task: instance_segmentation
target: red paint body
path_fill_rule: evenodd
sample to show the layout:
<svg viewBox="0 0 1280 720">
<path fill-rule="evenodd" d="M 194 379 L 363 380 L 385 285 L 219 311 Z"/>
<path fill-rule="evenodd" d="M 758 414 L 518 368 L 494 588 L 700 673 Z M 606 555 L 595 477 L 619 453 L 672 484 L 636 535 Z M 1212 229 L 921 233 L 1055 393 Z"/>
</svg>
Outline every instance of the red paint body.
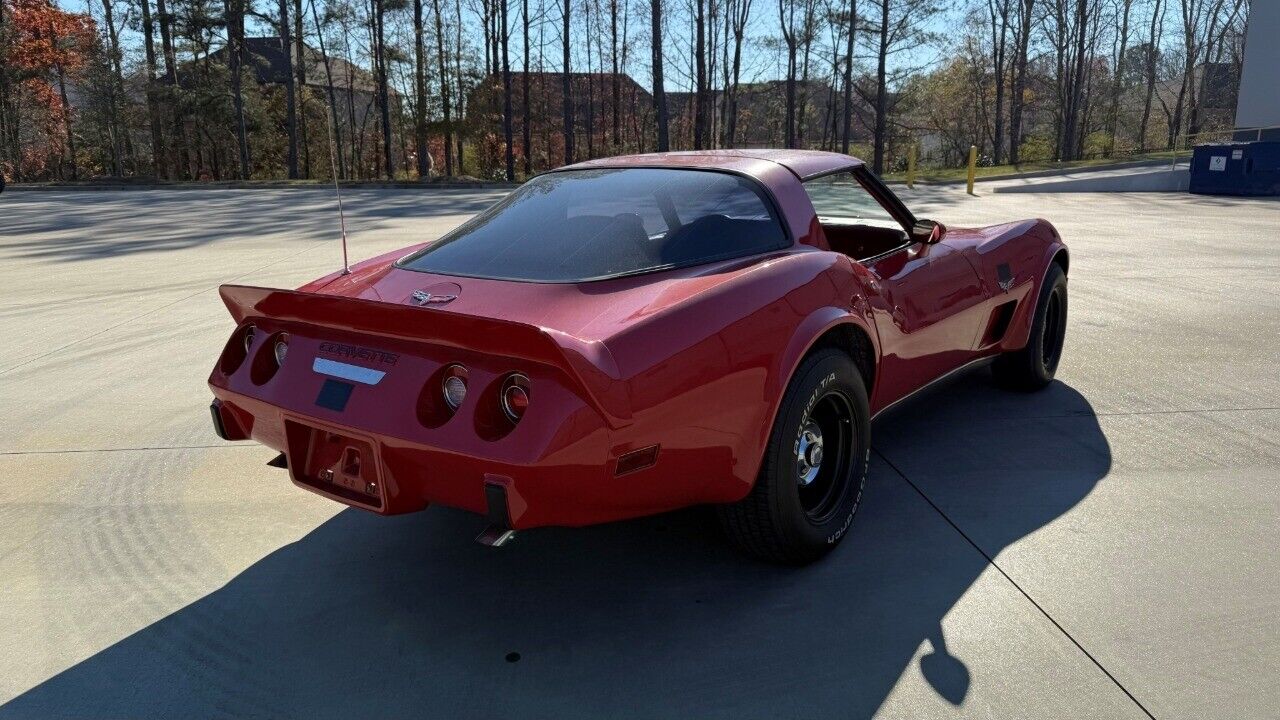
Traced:
<svg viewBox="0 0 1280 720">
<path fill-rule="evenodd" d="M 485 513 L 485 482 L 506 488 L 511 526 L 582 525 L 743 498 L 752 486 L 783 391 L 804 353 L 827 332 L 844 324 L 864 333 L 874 351 L 875 371 L 869 387 L 873 414 L 966 363 L 1025 346 L 1039 286 L 1055 257 L 1065 265 L 1065 246 L 1047 221 L 1031 220 L 979 229 L 949 229 L 939 242 L 916 242 L 863 264 L 831 251 L 800 180 L 839 169 L 861 169 L 861 162 L 845 155 L 800 151 L 720 151 L 611 158 L 574 167 L 695 167 L 732 172 L 756 179 L 770 194 L 796 242 L 783 251 L 681 269 L 575 284 L 544 284 L 434 275 L 392 267 L 411 248 L 364 262 L 347 275 L 333 274 L 293 291 L 224 285 L 221 294 L 237 323 L 258 328 L 249 356 L 236 366 L 238 330 L 209 380 L 227 438 L 254 440 L 287 454 L 293 482 L 342 502 L 387 514 L 419 510 L 433 502 Z M 386 372 L 377 386 L 356 385 L 341 412 L 316 405 L 325 377 L 312 370 L 314 357 L 326 357 Z M 442 369 L 453 362 L 468 367 L 468 400 L 447 420 L 431 407 Z M 510 372 L 522 372 L 530 378 L 530 409 L 514 427 L 503 423 L 496 397 L 502 378 Z M 253 376 L 270 359 L 272 334 L 288 332 L 288 358 L 269 380 Z M 659 447 L 654 465 L 617 476 L 619 457 L 655 445 Z M 408 304 L 415 289 L 458 296 L 441 306 Z M 359 357 L 333 347 L 359 347 L 393 355 Z M 1007 264 L 1013 280 L 1007 291 L 998 286 L 1000 264 Z M 990 340 L 993 322 L 1007 303 L 1000 339 Z M 327 468 L 338 468 L 333 483 L 316 479 Z"/>
</svg>

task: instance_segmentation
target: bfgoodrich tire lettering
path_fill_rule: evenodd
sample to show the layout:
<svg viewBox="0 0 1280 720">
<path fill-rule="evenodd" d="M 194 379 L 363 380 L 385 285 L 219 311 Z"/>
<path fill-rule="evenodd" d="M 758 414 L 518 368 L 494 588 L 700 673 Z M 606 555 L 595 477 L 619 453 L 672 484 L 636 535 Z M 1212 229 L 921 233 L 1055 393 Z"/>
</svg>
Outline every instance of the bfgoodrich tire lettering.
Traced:
<svg viewBox="0 0 1280 720">
<path fill-rule="evenodd" d="M 744 552 L 769 561 L 792 564 L 809 563 L 825 554 L 845 537 L 858 508 L 867 472 L 870 445 L 868 400 L 865 384 L 853 361 L 842 351 L 830 349 L 814 353 L 801 362 L 786 390 L 768 441 L 758 478 L 750 494 L 741 501 L 719 507 L 718 514 L 729 539 Z"/>
</svg>

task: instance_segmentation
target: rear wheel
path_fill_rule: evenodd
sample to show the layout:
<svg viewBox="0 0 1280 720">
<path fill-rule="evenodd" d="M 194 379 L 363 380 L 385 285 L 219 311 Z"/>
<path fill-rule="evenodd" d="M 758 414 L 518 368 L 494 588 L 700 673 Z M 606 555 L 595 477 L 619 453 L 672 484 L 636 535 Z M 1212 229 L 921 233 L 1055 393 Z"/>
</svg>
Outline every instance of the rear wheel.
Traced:
<svg viewBox="0 0 1280 720">
<path fill-rule="evenodd" d="M 998 383 L 1007 388 L 1022 391 L 1034 391 L 1047 386 L 1053 379 L 1061 357 L 1065 335 L 1067 316 L 1067 284 L 1065 274 L 1059 264 L 1053 263 L 1048 270 L 1039 296 L 1027 345 L 1019 350 L 1005 353 L 998 357 L 992 367 L 994 376 Z"/>
<path fill-rule="evenodd" d="M 730 540 L 744 552 L 772 562 L 800 564 L 816 560 L 836 545 L 847 532 L 858 507 L 867 472 L 869 452 L 869 411 L 865 383 L 850 357 L 837 350 L 822 350 L 803 360 L 786 391 L 770 435 L 761 469 L 751 493 L 739 502 L 718 507 L 720 520 Z"/>
</svg>

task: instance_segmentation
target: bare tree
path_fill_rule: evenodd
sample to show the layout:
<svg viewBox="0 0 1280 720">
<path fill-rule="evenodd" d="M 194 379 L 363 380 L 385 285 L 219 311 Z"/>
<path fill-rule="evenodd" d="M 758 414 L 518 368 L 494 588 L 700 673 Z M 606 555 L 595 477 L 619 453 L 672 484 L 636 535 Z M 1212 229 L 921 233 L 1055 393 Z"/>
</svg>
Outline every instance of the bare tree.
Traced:
<svg viewBox="0 0 1280 720">
<path fill-rule="evenodd" d="M 246 0 L 225 0 L 226 5 L 228 45 L 227 50 L 229 72 L 238 146 L 240 178 L 246 179 L 250 178 L 250 159 L 245 118 L 242 85 L 242 70 L 244 55 L 245 23 Z M 154 51 L 150 53 L 154 65 Z M 149 0 L 142 0 L 144 4 Z"/>
<path fill-rule="evenodd" d="M 570 26 L 571 10 L 571 0 L 560 0 L 562 11 L 562 108 L 564 151 L 564 165 L 572 164 L 574 160 L 574 117 L 572 95 L 571 60 L 570 54 L 571 46 Z"/>
<path fill-rule="evenodd" d="M 694 10 L 695 40 L 693 49 L 695 70 L 693 145 L 695 150 L 702 150 L 707 129 L 707 114 L 708 82 L 706 62 L 706 10 L 707 0 L 693 0 Z"/>
<path fill-rule="evenodd" d="M 299 106 L 298 121 L 301 148 L 303 157 L 302 174 L 303 178 L 311 178 L 311 167 L 310 148 L 308 134 L 306 104 L 307 97 L 306 52 L 304 25 L 304 17 L 302 0 L 294 0 L 293 16 L 294 26 L 294 37 L 296 88 Z"/>
<path fill-rule="evenodd" d="M 432 0 L 435 19 L 435 24 L 437 43 L 437 53 L 444 131 L 443 151 L 446 176 L 454 176 L 452 149 L 452 128 L 450 94 L 450 85 L 446 62 L 446 37 L 444 31 L 440 0 Z"/>
<path fill-rule="evenodd" d="M 651 12 L 652 79 L 653 87 L 652 92 L 656 122 L 657 150 L 664 153 L 669 150 L 669 129 L 668 111 L 663 78 L 663 49 L 662 36 L 663 14 L 662 0 L 650 0 Z"/>
<path fill-rule="evenodd" d="M 165 61 L 165 81 L 172 128 L 174 151 L 174 177 L 186 178 L 189 164 L 184 124 L 180 104 L 180 89 L 177 78 L 176 55 L 172 38 L 173 15 L 168 11 L 165 0 L 156 0 L 156 17 L 161 34 L 163 56 Z"/>
<path fill-rule="evenodd" d="M 298 166 L 299 154 L 298 149 L 297 116 L 295 100 L 295 79 L 292 58 L 292 49 L 291 28 L 289 20 L 289 0 L 278 0 L 278 15 L 279 40 L 283 56 L 286 102 L 286 129 L 288 138 L 287 170 L 289 179 L 297 179 L 299 175 Z M 299 55 L 299 64 L 302 65 L 302 59 Z"/>
<path fill-rule="evenodd" d="M 796 148 L 796 93 L 798 37 L 799 29 L 796 24 L 796 14 L 797 0 L 778 0 L 779 22 L 786 50 L 785 109 L 785 119 L 784 144 L 786 148 Z M 883 0 L 887 8 L 888 0 Z"/>
<path fill-rule="evenodd" d="M 994 87 L 993 148 L 993 160 L 997 165 L 1002 163 L 1005 137 L 1004 109 L 1005 91 L 1005 83 L 1007 72 L 1007 42 L 1012 12 L 1012 0 L 987 0 L 987 7 L 990 24 Z M 1133 0 L 1123 0 L 1129 3 Z"/>
<path fill-rule="evenodd" d="M 428 179 L 431 171 L 431 159 L 429 150 L 427 126 L 426 89 L 426 52 L 424 34 L 423 0 L 413 0 L 414 50 L 414 82 L 416 97 L 414 105 L 414 126 L 416 161 L 416 167 L 420 181 Z"/>
<path fill-rule="evenodd" d="M 118 105 L 125 96 L 123 85 L 123 73 L 121 67 L 122 54 L 113 12 L 113 0 L 102 0 L 108 43 L 110 83 L 107 89 L 107 116 L 112 164 L 111 172 L 114 177 L 123 176 L 128 134 L 119 121 Z M 4 12 L 0 8 L 0 16 Z"/>
<path fill-rule="evenodd" d="M 725 138 L 724 143 L 725 147 L 734 147 L 736 142 L 738 115 L 738 97 L 742 64 L 742 52 L 746 30 L 751 14 L 752 0 L 732 0 L 727 15 L 733 38 L 733 49 L 731 81 L 726 91 L 726 117 L 724 134 Z"/>
<path fill-rule="evenodd" d="M 611 79 L 612 111 L 611 115 L 612 127 L 612 143 L 615 149 L 621 144 L 621 124 L 620 120 L 621 108 L 621 85 L 619 71 L 618 21 L 619 13 L 619 0 L 609 0 L 610 13 L 612 74 Z"/>
<path fill-rule="evenodd" d="M 841 152 L 845 154 L 849 153 L 851 140 L 853 107 L 852 103 L 853 95 L 853 78 L 852 74 L 853 64 L 854 44 L 857 25 L 857 0 L 848 0 L 846 17 L 848 26 L 845 30 L 845 51 L 843 61 L 842 115 Z"/>
<path fill-rule="evenodd" d="M 515 182 L 515 171 L 513 145 L 512 111 L 511 92 L 511 76 L 509 62 L 509 43 L 508 10 L 509 0 L 497 0 L 501 5 L 500 12 L 501 34 L 500 38 L 501 46 L 501 66 L 503 85 L 503 127 L 505 150 L 505 159 L 506 177 L 508 181 Z"/>
<path fill-rule="evenodd" d="M 1022 138 L 1021 134 L 1025 99 L 1028 60 L 1033 20 L 1034 0 L 1015 0 L 1015 8 L 1017 12 L 1014 39 L 1014 53 L 1010 99 L 1009 140 L 1009 162 L 1015 165 L 1019 163 Z"/>
<path fill-rule="evenodd" d="M 532 174 L 532 139 L 530 85 L 530 31 L 529 0 L 521 0 L 522 6 L 523 39 L 522 90 L 522 143 L 524 158 L 524 171 L 527 176 Z"/>
<path fill-rule="evenodd" d="M 463 29 L 464 25 L 461 6 L 461 0 L 455 0 L 454 36 L 454 73 L 457 90 L 455 101 L 456 107 L 456 115 L 460 126 L 455 133 L 457 166 L 459 175 L 465 175 L 465 143 L 464 132 L 465 126 L 462 124 L 466 117 L 466 80 L 462 65 L 464 49 Z"/>
<path fill-rule="evenodd" d="M 1120 25 L 1114 41 L 1115 51 L 1113 63 L 1113 75 L 1110 94 L 1110 105 L 1107 116 L 1107 154 L 1111 155 L 1115 151 L 1119 122 L 1120 100 L 1123 90 L 1125 63 L 1128 46 L 1130 18 L 1134 0 L 1115 0 L 1117 7 L 1117 13 L 1120 17 Z"/>
<path fill-rule="evenodd" d="M 153 173 L 157 179 L 164 176 L 164 146 L 156 84 L 156 56 L 154 46 L 154 23 L 150 8 L 150 0 L 139 0 L 143 32 L 145 53 L 146 95 L 152 142 Z M 231 44 L 232 24 L 231 13 L 228 11 L 228 25 L 229 45 Z M 238 92 L 233 79 L 233 97 L 239 98 Z"/>
<path fill-rule="evenodd" d="M 315 0 L 309 0 L 312 17 L 316 30 L 317 38 L 325 71 L 325 81 L 332 128 L 334 137 L 330 140 L 333 144 L 334 155 L 336 155 L 338 179 L 347 177 L 345 166 L 345 156 L 341 151 L 342 145 L 341 124 L 339 120 L 336 97 L 333 81 L 333 71 L 329 56 L 327 52 L 323 30 L 315 5 Z"/>
<path fill-rule="evenodd" d="M 1163 0 L 1154 0 L 1146 49 L 1144 73 L 1146 85 L 1145 90 L 1144 104 L 1139 131 L 1139 152 L 1145 152 L 1147 148 L 1147 134 L 1156 82 L 1159 56 L 1159 46 L 1162 38 L 1164 21 L 1163 14 Z"/>
</svg>

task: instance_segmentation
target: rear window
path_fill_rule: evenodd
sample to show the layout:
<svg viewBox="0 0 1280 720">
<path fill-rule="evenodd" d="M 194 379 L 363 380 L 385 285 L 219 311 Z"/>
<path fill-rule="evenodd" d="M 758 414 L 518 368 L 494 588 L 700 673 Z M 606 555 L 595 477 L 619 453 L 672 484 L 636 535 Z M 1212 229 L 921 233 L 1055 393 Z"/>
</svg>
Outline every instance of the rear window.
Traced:
<svg viewBox="0 0 1280 720">
<path fill-rule="evenodd" d="M 400 268 L 461 276 L 540 282 L 578 282 L 703 263 L 780 249 L 789 244 L 778 217 L 756 183 L 736 175 L 702 170 L 632 168 L 579 170 L 556 172 L 534 178 L 493 207 L 433 244 L 399 262 Z"/>
</svg>

